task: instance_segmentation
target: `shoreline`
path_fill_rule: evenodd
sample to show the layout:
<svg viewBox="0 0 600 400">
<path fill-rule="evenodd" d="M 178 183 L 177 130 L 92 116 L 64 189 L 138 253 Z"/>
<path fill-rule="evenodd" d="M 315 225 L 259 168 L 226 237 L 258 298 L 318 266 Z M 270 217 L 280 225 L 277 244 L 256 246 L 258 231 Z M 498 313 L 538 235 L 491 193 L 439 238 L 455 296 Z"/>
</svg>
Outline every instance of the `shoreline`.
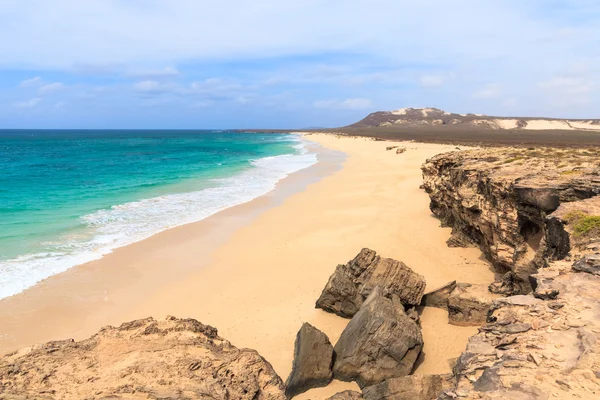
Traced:
<svg viewBox="0 0 600 400">
<path fill-rule="evenodd" d="M 130 304 L 135 300 L 123 293 L 132 285 L 140 286 L 138 290 L 162 285 L 177 278 L 166 276 L 156 267 L 150 270 L 135 262 L 140 250 L 159 246 L 163 241 L 170 242 L 186 240 L 185 236 L 193 232 L 198 241 L 205 241 L 202 245 L 207 252 L 225 243 L 236 230 L 250 223 L 263 212 L 280 204 L 287 197 L 341 168 L 345 155 L 325 148 L 313 142 L 309 142 L 306 147 L 317 156 L 317 163 L 290 174 L 276 183 L 274 189 L 249 201 L 222 210 L 202 220 L 175 226 L 158 232 L 145 239 L 117 248 L 97 259 L 74 266 L 64 271 L 46 278 L 18 293 L 0 300 L 0 317 L 3 321 L 0 331 L 0 355 L 14 350 L 50 340 L 59 340 L 67 338 L 82 339 L 94 333 L 102 326 L 107 324 L 118 325 L 126 320 L 115 319 L 86 328 L 73 327 L 76 318 L 78 324 L 85 325 L 92 314 L 100 314 L 93 318 L 99 321 L 107 320 L 112 313 L 103 310 L 115 301 Z M 55 303 L 49 308 L 59 308 L 63 312 L 73 313 L 72 318 L 65 318 L 71 329 L 59 329 L 50 321 L 44 323 L 43 310 L 38 306 L 50 298 Z M 28 341 L 26 332 L 20 332 L 18 339 L 10 338 L 18 335 L 10 333 L 33 321 L 24 321 L 17 316 L 32 313 L 41 316 L 42 328 L 45 332 L 40 338 L 34 333 Z M 210 262 L 210 253 L 202 262 L 181 268 L 178 272 L 188 274 Z M 74 289 L 78 285 L 85 286 L 86 290 L 74 290 L 66 295 L 58 295 L 62 288 Z M 130 267 L 121 272 L 112 267 L 113 259 Z M 158 280 L 146 275 L 164 275 Z M 11 318 L 20 320 L 10 327 Z M 96 286 L 94 282 L 101 282 L 105 289 Z M 120 298 L 113 300 L 114 295 Z"/>
<path fill-rule="evenodd" d="M 453 280 L 474 283 L 491 283 L 494 275 L 478 249 L 458 249 L 445 246 L 451 229 L 441 228 L 428 209 L 428 196 L 419 188 L 421 181 L 420 165 L 427 158 L 444 151 L 454 150 L 454 146 L 402 142 L 408 151 L 400 156 L 384 148 L 397 143 L 311 134 L 304 137 L 323 147 L 322 157 L 333 157 L 281 180 L 274 192 L 216 214 L 202 221 L 173 228 L 131 245 L 120 248 L 103 258 L 52 277 L 25 292 L 0 301 L 0 317 L 4 322 L 0 336 L 0 353 L 41 342 L 70 338 L 81 339 L 91 335 L 103 326 L 151 316 L 161 318 L 167 315 L 194 319 L 216 327 L 221 335 L 237 346 L 255 349 L 270 362 L 284 380 L 291 367 L 295 335 L 303 322 L 308 322 L 320 329 L 335 343 L 348 321 L 314 308 L 314 303 L 337 264 L 351 260 L 362 247 L 370 247 L 383 256 L 399 259 L 426 278 L 428 291 Z M 425 374 L 450 372 L 449 359 L 459 355 L 476 328 L 448 326 L 446 311 L 426 308 L 421 317 L 425 342 L 424 355 L 415 373 Z M 297 398 L 318 398 L 346 389 L 356 388 L 355 384 L 335 382 L 328 387 L 310 391 Z"/>
</svg>

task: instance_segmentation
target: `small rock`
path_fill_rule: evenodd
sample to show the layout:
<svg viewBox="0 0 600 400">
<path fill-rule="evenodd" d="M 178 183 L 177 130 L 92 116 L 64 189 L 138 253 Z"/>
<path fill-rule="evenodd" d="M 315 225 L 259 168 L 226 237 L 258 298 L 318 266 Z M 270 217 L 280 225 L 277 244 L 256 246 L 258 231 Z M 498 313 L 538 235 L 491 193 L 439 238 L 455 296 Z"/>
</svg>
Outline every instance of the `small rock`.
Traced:
<svg viewBox="0 0 600 400">
<path fill-rule="evenodd" d="M 346 391 L 340 392 L 328 398 L 327 400 L 359 400 L 363 399 L 362 394 L 358 392 L 354 391 L 348 390 Z"/>
<path fill-rule="evenodd" d="M 439 288 L 425 294 L 422 299 L 421 306 L 435 307 L 447 310 L 448 308 L 448 299 L 450 295 L 456 287 L 457 283 L 456 281 L 452 281 Z"/>
<path fill-rule="evenodd" d="M 379 384 L 367 387 L 363 389 L 363 396 L 365 400 L 397 400 L 401 399 L 420 400 L 426 400 L 437 399 L 445 391 L 450 391 L 453 387 L 452 374 L 444 375 L 414 375 L 397 378 L 391 378 Z"/>
<path fill-rule="evenodd" d="M 314 388 L 327 386 L 333 378 L 332 365 L 333 367 L 333 347 L 326 335 L 315 327 L 304 322 L 296 337 L 294 349 L 294 356 L 292 370 L 286 382 L 286 389 L 285 394 L 289 399 L 310 389 Z"/>
<path fill-rule="evenodd" d="M 595 275 L 600 276 L 600 254 L 598 253 L 596 254 L 588 254 L 584 256 L 578 261 L 573 264 L 572 268 L 577 271 L 589 273 Z"/>
</svg>

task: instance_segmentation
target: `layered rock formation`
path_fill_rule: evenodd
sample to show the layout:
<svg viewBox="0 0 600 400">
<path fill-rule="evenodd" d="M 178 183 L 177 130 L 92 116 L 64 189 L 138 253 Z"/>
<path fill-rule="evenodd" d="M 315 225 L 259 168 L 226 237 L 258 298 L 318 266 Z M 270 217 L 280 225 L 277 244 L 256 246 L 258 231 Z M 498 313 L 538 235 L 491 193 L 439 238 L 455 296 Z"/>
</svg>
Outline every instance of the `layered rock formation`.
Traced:
<svg viewBox="0 0 600 400">
<path fill-rule="evenodd" d="M 377 285 L 381 287 L 383 295 L 387 297 L 396 296 L 405 305 L 414 306 L 420 304 L 425 288 L 425 279 L 401 262 L 393 259 L 380 257 L 375 251 L 368 249 L 363 249 L 355 258 L 344 265 L 338 265 L 334 273 L 330 278 L 321 295 L 316 303 L 316 307 L 343 317 L 350 318 L 356 314 L 365 300 Z"/>
<path fill-rule="evenodd" d="M 291 372 L 286 382 L 286 395 L 291 398 L 312 388 L 327 386 L 333 378 L 333 347 L 328 338 L 324 333 L 308 323 L 304 323 L 297 335 L 294 347 L 294 358 Z"/>
<path fill-rule="evenodd" d="M 238 349 L 219 336 L 216 329 L 191 319 L 178 319 L 171 317 L 159 322 L 151 318 L 124 323 L 119 327 L 106 327 L 90 338 L 79 342 L 71 340 L 52 342 L 19 351 L 0 358 L 0 398 L 7 399 L 222 399 L 285 400 L 283 383 L 269 363 L 254 350 Z"/>
<path fill-rule="evenodd" d="M 424 182 L 423 186 L 431 198 L 430 209 L 444 224 L 453 228 L 452 245 L 476 243 L 499 272 L 504 275 L 502 281 L 489 288 L 494 292 L 509 295 L 528 293 L 532 290 L 529 276 L 552 260 L 565 259 L 571 248 L 568 221 L 569 211 L 562 212 L 558 209 L 572 202 L 580 203 L 573 207 L 582 208 L 586 200 L 600 194 L 600 169 L 597 149 L 582 150 L 566 149 L 513 149 L 499 148 L 447 153 L 436 156 L 426 162 L 422 167 Z"/>
<path fill-rule="evenodd" d="M 546 150 L 487 149 L 435 156 L 423 167 L 425 187 L 431 198 L 431 209 L 445 224 L 452 227 L 454 234 L 450 244 L 475 242 L 504 277 L 490 289 L 513 296 L 492 299 L 485 323 L 471 340 L 453 370 L 454 387 L 442 392 L 438 399 L 503 399 L 600 398 L 600 277 L 598 273 L 600 254 L 600 167 L 596 150 Z M 424 305 L 446 307 L 458 284 L 452 283 L 423 297 Z"/>
<path fill-rule="evenodd" d="M 362 387 L 380 383 L 389 378 L 404 376 L 410 374 L 423 346 L 423 342 L 420 326 L 406 314 L 402 305 L 395 294 L 391 299 L 384 296 L 381 288 L 376 287 L 345 329 L 334 348 L 336 357 L 333 370 L 335 379 L 347 381 L 355 380 Z"/>
</svg>

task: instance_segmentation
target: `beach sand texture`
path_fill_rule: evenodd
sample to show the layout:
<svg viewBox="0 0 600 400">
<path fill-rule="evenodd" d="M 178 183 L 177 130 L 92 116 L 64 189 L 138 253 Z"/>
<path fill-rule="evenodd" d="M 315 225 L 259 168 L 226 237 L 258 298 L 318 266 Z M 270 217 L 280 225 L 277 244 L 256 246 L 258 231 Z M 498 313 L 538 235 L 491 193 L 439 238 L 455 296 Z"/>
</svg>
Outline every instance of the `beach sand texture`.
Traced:
<svg viewBox="0 0 600 400">
<path fill-rule="evenodd" d="M 381 256 L 399 259 L 426 278 L 428 291 L 453 280 L 471 283 L 491 283 L 494 274 L 478 249 L 448 248 L 445 242 L 450 237 L 450 229 L 440 227 L 440 222 L 430 214 L 428 195 L 418 187 L 422 183 L 420 166 L 430 156 L 455 149 L 450 145 L 383 142 L 360 138 L 339 138 L 332 135 L 312 134 L 305 137 L 328 149 L 347 154 L 341 167 L 341 155 L 327 151 L 320 151 L 321 163 L 284 180 L 277 189 L 279 196 L 269 195 L 218 214 L 204 221 L 172 229 L 135 244 L 122 248 L 103 258 L 50 278 L 24 293 L 0 301 L 0 353 L 36 343 L 71 337 L 82 339 L 94 333 L 102 326 L 150 316 L 161 318 L 167 315 L 193 318 L 218 328 L 220 335 L 239 347 L 253 348 L 269 361 L 284 380 L 290 372 L 295 335 L 303 322 L 309 322 L 326 333 L 334 344 L 348 321 L 313 307 L 336 265 L 351 260 L 364 246 L 376 250 Z M 477 332 L 477 328 L 448 326 L 446 311 L 428 308 L 423 312 L 424 357 L 416 372 L 421 374 L 450 372 L 449 359 L 456 357 L 464 350 L 468 337 Z M 349 383 L 334 382 L 330 387 L 310 391 L 296 398 L 324 398 L 338 391 L 358 387 Z M 385 148 L 395 144 L 407 147 L 402 155 Z"/>
</svg>

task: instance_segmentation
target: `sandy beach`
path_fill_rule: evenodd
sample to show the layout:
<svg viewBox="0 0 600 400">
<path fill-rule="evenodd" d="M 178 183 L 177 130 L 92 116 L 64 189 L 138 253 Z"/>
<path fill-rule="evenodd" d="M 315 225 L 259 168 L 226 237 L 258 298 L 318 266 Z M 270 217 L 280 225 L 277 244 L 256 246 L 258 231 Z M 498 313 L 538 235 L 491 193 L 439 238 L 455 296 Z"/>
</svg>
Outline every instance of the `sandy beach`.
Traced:
<svg viewBox="0 0 600 400">
<path fill-rule="evenodd" d="M 305 137 L 316 144 L 320 162 L 283 180 L 274 192 L 246 204 L 223 211 L 203 221 L 168 230 L 143 241 L 117 250 L 103 258 L 52 277 L 22 293 L 0 301 L 0 354 L 43 341 L 69 338 L 82 339 L 94 333 L 102 326 L 150 316 L 161 319 L 168 315 L 193 318 L 218 328 L 220 334 L 237 346 L 255 349 L 270 362 L 283 379 L 290 373 L 295 335 L 303 322 L 309 322 L 326 333 L 334 344 L 348 321 L 314 308 L 315 302 L 336 265 L 351 260 L 364 246 L 373 249 L 383 256 L 399 259 L 426 278 L 429 290 L 453 280 L 471 283 L 490 283 L 494 275 L 479 249 L 448 248 L 445 242 L 451 234 L 430 212 L 428 195 L 421 188 L 421 164 L 432 155 L 455 149 L 452 145 L 383 142 L 360 138 L 340 138 L 332 135 L 312 134 Z M 448 360 L 459 355 L 477 328 L 448 326 L 446 311 L 426 308 L 421 317 L 425 345 L 423 358 L 415 373 L 442 373 L 451 371 Z M 354 384 L 335 382 L 328 387 L 314 390 L 297 397 L 319 399 L 338 391 L 358 387 Z M 393 145 L 405 146 L 408 150 L 401 155 L 385 149 Z"/>
</svg>

